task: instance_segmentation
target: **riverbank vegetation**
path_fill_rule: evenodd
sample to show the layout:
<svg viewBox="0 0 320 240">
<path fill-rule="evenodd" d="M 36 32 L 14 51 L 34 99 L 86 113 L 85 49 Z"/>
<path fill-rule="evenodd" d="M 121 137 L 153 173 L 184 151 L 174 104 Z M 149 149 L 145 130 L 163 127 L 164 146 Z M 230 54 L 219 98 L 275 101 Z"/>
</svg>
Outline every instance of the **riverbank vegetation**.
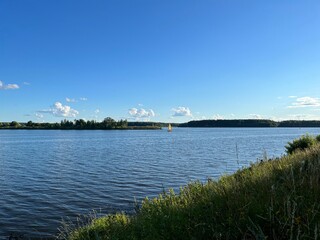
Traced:
<svg viewBox="0 0 320 240">
<path fill-rule="evenodd" d="M 9 122 L 0 122 L 0 129 L 24 129 L 28 130 L 37 129 L 45 129 L 68 130 L 105 130 L 138 129 L 161 129 L 161 126 L 152 123 L 148 123 L 139 125 L 135 125 L 127 122 L 127 120 L 121 120 L 117 121 L 107 116 L 103 121 L 99 122 L 94 120 L 88 120 L 88 121 L 81 119 L 72 121 L 68 120 L 63 120 L 59 123 L 37 123 L 30 121 L 26 123 L 20 123 L 15 121 Z"/>
<path fill-rule="evenodd" d="M 293 140 L 293 141 L 288 143 L 285 147 L 288 154 L 292 154 L 297 151 L 306 149 L 311 147 L 316 144 L 320 143 L 320 135 L 319 135 L 315 137 L 308 134 L 302 136 L 298 139 Z"/>
<path fill-rule="evenodd" d="M 145 199 L 136 214 L 132 216 L 121 213 L 100 218 L 94 219 L 87 225 L 62 234 L 63 238 L 76 240 L 85 239 L 318 239 L 320 235 L 320 146 L 317 141 L 301 151 L 300 146 L 304 144 L 305 139 L 296 140 L 295 148 L 285 156 L 276 159 L 260 161 L 229 176 L 223 176 L 217 181 L 208 180 L 205 184 L 198 182 L 191 183 L 176 193 L 172 190 L 154 199 Z"/>
</svg>

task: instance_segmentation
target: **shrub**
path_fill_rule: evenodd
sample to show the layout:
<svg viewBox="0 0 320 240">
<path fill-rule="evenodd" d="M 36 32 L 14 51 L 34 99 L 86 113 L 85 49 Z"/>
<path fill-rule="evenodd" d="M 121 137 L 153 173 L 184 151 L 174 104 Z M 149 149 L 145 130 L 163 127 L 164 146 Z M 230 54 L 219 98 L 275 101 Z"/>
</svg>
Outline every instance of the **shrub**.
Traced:
<svg viewBox="0 0 320 240">
<path fill-rule="evenodd" d="M 20 125 L 18 122 L 14 121 L 13 120 L 10 124 L 10 128 L 11 127 L 17 128 L 21 126 Z"/>
<path fill-rule="evenodd" d="M 316 141 L 320 142 L 320 135 L 317 135 L 316 137 Z"/>
<path fill-rule="evenodd" d="M 292 141 L 293 142 L 288 142 L 288 145 L 285 146 L 287 154 L 291 154 L 298 150 L 303 150 L 310 147 L 316 143 L 316 138 L 307 134 L 299 138 Z M 317 135 L 317 140 L 319 139 L 320 141 L 320 134 L 318 137 Z"/>
</svg>

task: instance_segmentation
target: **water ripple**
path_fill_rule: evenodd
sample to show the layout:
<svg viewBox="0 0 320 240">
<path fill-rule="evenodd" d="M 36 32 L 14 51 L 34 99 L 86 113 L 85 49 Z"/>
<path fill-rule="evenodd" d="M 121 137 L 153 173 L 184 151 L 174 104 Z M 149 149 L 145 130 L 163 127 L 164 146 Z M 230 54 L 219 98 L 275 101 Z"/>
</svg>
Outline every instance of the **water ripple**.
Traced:
<svg viewBox="0 0 320 240">
<path fill-rule="evenodd" d="M 78 215 L 90 213 L 93 209 L 102 214 L 112 213 L 116 211 L 133 211 L 135 199 L 140 202 L 145 196 L 155 197 L 165 189 L 172 188 L 178 191 L 180 186 L 194 180 L 204 181 L 208 178 L 216 179 L 224 173 L 231 173 L 238 169 L 263 156 L 264 152 L 273 156 L 279 156 L 284 153 L 284 145 L 289 141 L 307 132 L 319 135 L 320 129 L 175 129 L 170 134 L 165 131 L 8 131 L 4 130 L 0 131 L 0 239 L 5 238 L 12 233 L 26 234 L 24 236 L 48 238 L 56 234 L 62 219 L 69 218 L 74 221 Z"/>
</svg>

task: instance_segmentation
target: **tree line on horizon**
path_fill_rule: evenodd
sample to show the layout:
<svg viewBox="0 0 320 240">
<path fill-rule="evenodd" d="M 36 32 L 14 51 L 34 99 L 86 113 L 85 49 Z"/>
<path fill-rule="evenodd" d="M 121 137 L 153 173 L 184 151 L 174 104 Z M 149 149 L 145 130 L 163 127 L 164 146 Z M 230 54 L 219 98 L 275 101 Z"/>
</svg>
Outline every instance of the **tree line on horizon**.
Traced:
<svg viewBox="0 0 320 240">
<path fill-rule="evenodd" d="M 168 123 L 160 122 L 129 122 L 126 120 L 122 120 L 117 121 L 110 117 L 108 117 L 100 122 L 93 120 L 76 119 L 72 121 L 64 119 L 60 122 L 52 123 L 40 123 L 29 121 L 25 123 L 15 121 L 9 122 L 0 122 L 0 129 L 50 129 L 73 130 L 95 130 L 130 129 L 158 129 L 163 127 L 167 127 Z M 272 120 L 254 119 L 237 119 L 233 120 L 196 120 L 185 123 L 172 123 L 173 127 L 211 128 L 222 127 L 232 127 L 236 128 L 240 127 L 262 127 L 266 128 L 275 127 L 320 127 L 320 121 L 312 120 L 292 120 L 277 122 Z"/>
<path fill-rule="evenodd" d="M 0 128 L 5 129 L 69 129 L 73 129 L 77 130 L 88 129 L 92 130 L 95 129 L 107 130 L 112 129 L 128 129 L 128 124 L 127 120 L 121 120 L 117 121 L 107 116 L 103 121 L 99 122 L 92 120 L 76 119 L 73 121 L 64 119 L 59 124 L 58 122 L 54 123 L 38 123 L 30 121 L 26 123 L 20 123 L 16 121 L 8 122 L 0 122 Z"/>
<path fill-rule="evenodd" d="M 185 123 L 179 124 L 179 127 L 205 127 L 209 128 L 220 127 L 260 127 L 264 128 L 275 127 L 320 127 L 320 121 L 314 120 L 293 120 L 279 121 L 279 122 L 271 120 L 265 119 L 237 119 L 233 120 L 202 120 L 192 121 Z"/>
</svg>

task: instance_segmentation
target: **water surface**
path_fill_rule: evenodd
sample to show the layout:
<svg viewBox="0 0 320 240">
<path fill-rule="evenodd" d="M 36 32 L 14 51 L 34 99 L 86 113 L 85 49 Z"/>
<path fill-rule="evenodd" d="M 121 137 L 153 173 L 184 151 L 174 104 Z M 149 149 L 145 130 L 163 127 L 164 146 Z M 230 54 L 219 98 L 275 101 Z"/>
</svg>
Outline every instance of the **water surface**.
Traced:
<svg viewBox="0 0 320 240">
<path fill-rule="evenodd" d="M 27 237 L 51 237 L 56 233 L 63 217 L 73 219 L 80 214 L 87 214 L 94 209 L 103 214 L 119 211 L 133 212 L 135 199 L 140 202 L 145 196 L 154 197 L 165 189 L 172 188 L 178 190 L 180 185 L 184 185 L 193 180 L 206 181 L 207 178 L 217 178 L 223 174 L 233 172 L 266 154 L 270 157 L 276 157 L 284 155 L 286 143 L 306 133 L 315 134 L 320 134 L 320 129 L 276 128 L 220 128 L 208 129 L 174 128 L 173 132 L 169 133 L 165 130 L 151 131 L 88 131 L 34 130 L 0 130 L 0 239 L 5 239 L 11 234 L 23 234 Z"/>
</svg>

